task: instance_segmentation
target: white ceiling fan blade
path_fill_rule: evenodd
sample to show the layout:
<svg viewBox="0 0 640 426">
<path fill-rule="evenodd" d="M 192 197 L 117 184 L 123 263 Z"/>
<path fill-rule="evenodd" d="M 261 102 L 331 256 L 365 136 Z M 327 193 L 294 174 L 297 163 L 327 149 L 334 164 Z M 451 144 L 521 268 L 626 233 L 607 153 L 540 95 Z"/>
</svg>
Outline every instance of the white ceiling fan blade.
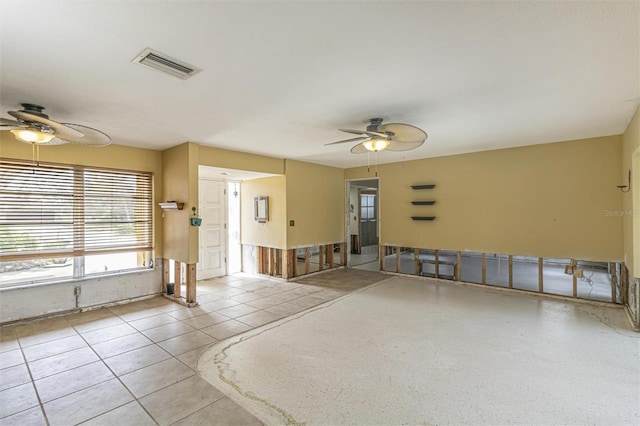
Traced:
<svg viewBox="0 0 640 426">
<path fill-rule="evenodd" d="M 343 129 L 339 129 L 339 130 L 344 132 L 362 135 L 375 136 L 382 138 L 386 138 L 389 136 L 384 133 L 377 132 L 364 130 Z"/>
<path fill-rule="evenodd" d="M 340 131 L 349 133 L 361 135 L 364 134 L 364 131 L 360 130 L 348 129 L 339 129 Z"/>
<path fill-rule="evenodd" d="M 399 142 L 392 138 L 389 145 L 385 150 L 392 151 L 407 151 L 415 149 L 419 147 L 424 144 L 424 140 L 415 142 Z"/>
<path fill-rule="evenodd" d="M 20 122 L 3 118 L 0 118 L 0 130 L 14 130 L 23 129 L 27 127 L 27 126 Z"/>
<path fill-rule="evenodd" d="M 74 131 L 80 133 L 81 137 L 65 137 L 61 136 L 56 132 L 56 136 L 66 142 L 88 146 L 97 147 L 106 146 L 111 143 L 111 138 L 106 134 L 96 129 L 76 124 L 68 123 L 61 123 L 62 126 L 69 128 Z"/>
<path fill-rule="evenodd" d="M 426 132 L 419 128 L 408 124 L 398 123 L 389 123 L 387 124 L 383 124 L 378 127 L 379 131 L 391 132 L 395 135 L 391 136 L 391 140 L 399 142 L 424 142 L 428 136 Z"/>
<path fill-rule="evenodd" d="M 361 136 L 361 137 L 352 138 L 335 142 L 325 144 L 325 146 L 333 145 L 337 144 L 341 144 L 343 143 L 357 141 L 367 139 L 369 138 L 365 136 Z"/>
<path fill-rule="evenodd" d="M 45 125 L 53 129 L 57 137 L 63 138 L 82 137 L 83 133 L 68 126 L 64 124 L 53 121 L 46 118 L 41 117 L 37 115 L 22 111 L 9 111 L 8 113 L 14 117 L 27 122 L 31 122 L 40 123 Z"/>
</svg>

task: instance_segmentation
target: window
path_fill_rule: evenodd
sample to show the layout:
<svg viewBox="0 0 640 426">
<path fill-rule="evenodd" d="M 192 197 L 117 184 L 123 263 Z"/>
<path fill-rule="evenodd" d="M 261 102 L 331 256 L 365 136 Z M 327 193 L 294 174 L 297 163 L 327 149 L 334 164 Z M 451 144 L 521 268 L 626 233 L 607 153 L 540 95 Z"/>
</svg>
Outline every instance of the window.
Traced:
<svg viewBox="0 0 640 426">
<path fill-rule="evenodd" d="M 375 195 L 371 194 L 364 194 L 364 192 L 361 196 L 361 220 L 376 220 L 375 209 Z"/>
<path fill-rule="evenodd" d="M 15 160 L 0 160 L 0 284 L 32 282 L 70 277 L 78 278 L 95 273 L 110 272 L 151 266 L 151 251 L 153 247 L 152 198 L 152 173 L 104 169 L 91 167 L 40 163 L 37 167 L 31 162 Z"/>
</svg>

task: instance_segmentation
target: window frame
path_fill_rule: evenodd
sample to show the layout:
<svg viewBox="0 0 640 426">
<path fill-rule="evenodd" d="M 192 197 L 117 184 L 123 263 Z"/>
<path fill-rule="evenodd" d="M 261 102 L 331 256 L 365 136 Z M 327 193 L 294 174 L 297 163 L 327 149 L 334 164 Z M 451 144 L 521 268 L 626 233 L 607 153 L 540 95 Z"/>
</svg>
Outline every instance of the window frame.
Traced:
<svg viewBox="0 0 640 426">
<path fill-rule="evenodd" d="M 8 238 L 0 243 L 0 262 L 14 262 L 40 259 L 73 258 L 73 271 L 71 275 L 42 279 L 31 277 L 21 281 L 0 282 L 0 287 L 84 279 L 107 275 L 135 272 L 154 268 L 154 172 L 81 165 L 42 162 L 35 164 L 27 160 L 0 158 L 0 228 L 16 232 L 17 238 L 32 239 L 32 243 L 12 243 Z M 116 253 L 133 253 L 144 258 L 138 267 L 87 273 L 84 267 L 86 257 L 94 255 L 106 255 Z M 66 226 L 66 235 L 72 234 L 71 246 L 47 251 L 47 232 L 53 232 L 58 223 Z M 50 200 L 65 200 L 72 203 L 70 223 L 68 206 L 47 210 L 47 198 L 50 194 Z M 26 173 L 35 173 L 39 167 L 41 174 L 25 183 L 19 180 Z M 47 172 L 60 171 L 60 181 L 46 180 Z M 64 192 L 62 196 L 51 195 L 57 188 Z M 29 215 L 25 218 L 20 218 L 20 208 Z M 33 200 L 38 196 L 38 190 L 42 198 L 39 203 Z M 56 222 L 56 214 L 66 218 Z M 28 234 L 30 224 L 35 231 Z M 35 240 L 40 236 L 44 236 L 42 241 Z M 14 207 L 18 213 L 10 211 Z"/>
</svg>

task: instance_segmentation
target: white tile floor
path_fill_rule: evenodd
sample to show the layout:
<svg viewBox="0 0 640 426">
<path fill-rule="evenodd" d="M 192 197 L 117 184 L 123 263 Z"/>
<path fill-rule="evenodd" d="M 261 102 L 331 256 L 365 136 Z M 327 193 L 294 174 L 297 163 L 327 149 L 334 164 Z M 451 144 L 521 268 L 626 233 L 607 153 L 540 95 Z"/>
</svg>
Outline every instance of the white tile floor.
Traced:
<svg viewBox="0 0 640 426">
<path fill-rule="evenodd" d="M 124 305 L 0 328 L 0 425 L 71 425 L 83 423 L 95 425 L 163 425 L 228 424 L 253 425 L 262 423 L 201 378 L 195 370 L 198 358 L 208 346 L 221 340 L 335 298 L 355 289 L 384 278 L 378 274 L 359 272 L 349 282 L 343 282 L 344 269 L 302 279 L 301 283 L 277 281 L 243 274 L 199 282 L 197 290 L 200 307 L 188 308 L 162 297 Z"/>
</svg>

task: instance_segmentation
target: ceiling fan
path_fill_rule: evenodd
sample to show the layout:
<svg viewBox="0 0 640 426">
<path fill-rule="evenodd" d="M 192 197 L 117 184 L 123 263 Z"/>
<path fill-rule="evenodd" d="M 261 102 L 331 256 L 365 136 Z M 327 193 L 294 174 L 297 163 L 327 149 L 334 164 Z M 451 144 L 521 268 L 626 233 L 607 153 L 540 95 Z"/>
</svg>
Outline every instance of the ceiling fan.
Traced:
<svg viewBox="0 0 640 426">
<path fill-rule="evenodd" d="M 418 148 L 424 143 L 428 135 L 422 129 L 408 124 L 398 123 L 392 123 L 382 124 L 383 118 L 376 117 L 368 120 L 369 123 L 365 130 L 339 129 L 340 131 L 360 135 L 357 137 L 326 144 L 324 145 L 332 145 L 358 141 L 362 141 L 351 148 L 351 153 L 357 154 L 361 154 L 369 152 L 377 152 L 385 150 L 394 151 L 406 151 Z"/>
<path fill-rule="evenodd" d="M 30 103 L 22 103 L 23 110 L 7 112 L 18 120 L 0 118 L 0 131 L 10 131 L 18 141 L 35 145 L 57 145 L 70 143 L 96 147 L 105 146 L 111 144 L 111 138 L 106 134 L 96 129 L 81 125 L 69 123 L 62 123 L 50 120 L 47 114 L 43 113 L 44 107 Z"/>
</svg>

